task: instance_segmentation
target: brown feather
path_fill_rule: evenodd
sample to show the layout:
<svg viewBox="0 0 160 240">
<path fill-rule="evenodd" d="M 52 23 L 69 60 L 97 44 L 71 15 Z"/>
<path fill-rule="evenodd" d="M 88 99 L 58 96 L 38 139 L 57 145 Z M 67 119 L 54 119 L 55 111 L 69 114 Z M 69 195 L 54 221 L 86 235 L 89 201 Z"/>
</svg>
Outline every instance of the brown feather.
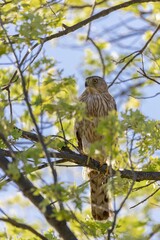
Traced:
<svg viewBox="0 0 160 240">
<path fill-rule="evenodd" d="M 109 111 L 116 110 L 116 104 L 114 98 L 109 94 L 107 84 L 102 78 L 95 76 L 86 79 L 86 84 L 87 88 L 82 94 L 79 99 L 82 103 L 83 101 L 86 105 L 86 114 L 87 118 L 82 119 L 80 122 L 76 122 L 75 126 L 76 130 L 76 136 L 78 141 L 78 145 L 80 149 L 87 153 L 87 149 L 89 148 L 90 144 L 100 140 L 104 137 L 101 135 L 97 134 L 96 129 L 98 125 L 100 118 L 104 118 L 108 116 Z M 109 206 L 109 198 L 107 188 L 107 179 L 108 179 L 107 175 L 102 174 L 96 171 L 91 170 L 89 174 L 90 181 L 91 195 L 91 207 L 92 215 L 95 220 L 105 220 L 109 217 L 110 213 Z M 102 146 L 101 153 L 102 151 L 101 158 L 97 160 L 102 164 L 106 163 L 106 156 L 103 155 L 103 148 Z"/>
</svg>

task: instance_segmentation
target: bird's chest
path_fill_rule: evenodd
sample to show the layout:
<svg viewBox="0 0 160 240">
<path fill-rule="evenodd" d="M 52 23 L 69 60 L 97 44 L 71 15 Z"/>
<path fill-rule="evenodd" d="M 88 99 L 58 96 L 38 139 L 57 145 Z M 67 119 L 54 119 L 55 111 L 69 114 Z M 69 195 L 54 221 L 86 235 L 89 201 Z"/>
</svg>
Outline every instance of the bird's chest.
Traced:
<svg viewBox="0 0 160 240">
<path fill-rule="evenodd" d="M 109 107 L 108 106 L 107 99 L 106 99 L 103 97 L 97 94 L 93 95 L 89 95 L 85 102 L 86 104 L 86 112 L 87 116 L 91 117 L 95 117 L 97 118 L 107 116 L 108 114 Z"/>
<path fill-rule="evenodd" d="M 92 143 L 101 139 L 103 137 L 99 135 L 96 130 L 99 122 L 101 118 L 103 118 L 108 115 L 108 105 L 106 100 L 101 97 L 97 95 L 93 95 L 95 96 L 88 96 L 88 97 L 85 102 L 86 106 L 86 118 L 85 118 L 81 121 L 82 139 L 83 142 L 87 142 Z M 84 145 L 86 145 L 85 143 Z"/>
</svg>

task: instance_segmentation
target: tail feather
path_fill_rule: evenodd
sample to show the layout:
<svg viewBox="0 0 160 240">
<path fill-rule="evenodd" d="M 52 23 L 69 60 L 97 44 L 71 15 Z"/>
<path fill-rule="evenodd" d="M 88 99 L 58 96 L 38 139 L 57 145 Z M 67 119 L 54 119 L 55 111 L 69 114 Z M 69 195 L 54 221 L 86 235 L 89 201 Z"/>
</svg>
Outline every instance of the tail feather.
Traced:
<svg viewBox="0 0 160 240">
<path fill-rule="evenodd" d="M 107 220 L 110 215 L 109 204 L 109 197 L 107 187 L 107 181 L 108 177 L 106 175 L 99 173 L 95 171 L 90 171 L 89 176 L 90 180 L 91 196 L 91 209 L 92 215 L 95 220 L 99 220 L 99 221 L 103 220 Z"/>
</svg>

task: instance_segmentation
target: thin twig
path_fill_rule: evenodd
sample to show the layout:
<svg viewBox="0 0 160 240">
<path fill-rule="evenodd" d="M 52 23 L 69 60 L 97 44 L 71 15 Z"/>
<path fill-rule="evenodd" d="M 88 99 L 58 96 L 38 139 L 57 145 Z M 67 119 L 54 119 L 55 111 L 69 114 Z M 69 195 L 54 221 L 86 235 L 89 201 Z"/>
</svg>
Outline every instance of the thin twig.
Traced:
<svg viewBox="0 0 160 240">
<path fill-rule="evenodd" d="M 64 6 L 66 6 L 70 8 L 76 9 L 89 8 L 87 7 L 91 8 L 94 6 L 90 4 L 78 5 L 72 5 L 65 3 L 64 2 Z M 106 1 L 107 0 L 103 0 L 101 1 L 96 3 L 96 5 L 99 5 Z"/>
<path fill-rule="evenodd" d="M 22 137 L 28 139 L 32 141 L 38 142 L 39 140 L 37 134 L 35 133 L 25 131 L 16 127 L 14 128 L 22 132 Z M 49 145 L 53 140 L 53 138 L 58 138 L 66 141 L 67 143 L 67 145 L 69 145 L 73 147 L 77 152 L 78 150 L 78 148 L 72 143 L 68 140 L 63 138 L 65 137 L 64 136 L 54 135 L 50 135 L 48 136 L 43 136 L 43 139 L 48 138 L 46 139 L 50 138 L 50 139 L 47 143 L 46 145 Z"/>
<path fill-rule="evenodd" d="M 101 62 L 102 66 L 102 77 L 105 78 L 105 65 L 102 53 L 100 49 L 93 39 L 90 37 L 91 27 L 92 22 L 90 22 L 89 25 L 87 35 L 86 40 L 89 40 L 91 42 L 98 52 Z M 97 5 L 96 0 L 95 0 L 93 6 L 92 5 L 92 10 L 90 16 L 92 16 L 94 12 L 96 5 Z"/>
<path fill-rule="evenodd" d="M 23 62 L 19 63 L 16 53 L 11 42 L 7 32 L 3 25 L 2 19 L 0 17 L 0 22 L 3 30 L 4 30 L 6 37 L 10 45 L 13 55 L 14 55 L 17 67 L 17 72 L 18 70 L 21 80 L 22 84 L 22 88 L 26 104 L 27 105 L 30 116 L 35 127 L 37 132 L 38 138 L 41 144 L 43 150 L 45 154 L 47 160 L 50 165 L 52 172 L 52 173 L 54 180 L 55 184 L 57 181 L 57 174 L 55 169 L 54 168 L 53 164 L 51 164 L 51 162 L 49 154 L 43 139 L 43 137 L 40 132 L 39 128 L 34 115 L 32 109 L 31 105 L 29 101 L 27 88 L 26 87 L 26 83 L 21 69 L 22 63 Z"/>
<path fill-rule="evenodd" d="M 154 195 L 160 190 L 160 188 L 157 189 L 151 194 L 146 198 L 137 204 L 131 207 L 130 208 L 130 209 L 134 208 L 138 206 L 146 201 Z"/>
<path fill-rule="evenodd" d="M 61 31 L 60 31 L 45 38 L 41 38 L 41 44 L 43 44 L 53 39 L 58 38 L 64 36 L 81 28 L 91 22 L 98 19 L 108 15 L 114 12 L 123 8 L 125 8 L 138 3 L 153 2 L 159 2 L 159 0 L 132 0 L 114 6 L 103 10 L 96 14 L 91 16 L 92 17 L 87 18 L 76 24 L 66 28 L 65 30 Z M 28 56 L 35 48 L 39 46 L 39 43 L 37 42 L 28 50 L 19 64 L 21 67 L 25 60 Z M 11 85 L 14 81 L 14 79 L 19 71 L 16 70 L 13 75 L 11 79 L 13 80 L 11 81 L 10 79 L 9 84 Z M 5 89 L 6 85 L 3 89 L 4 91 Z M 116 80 L 115 78 L 114 83 Z"/>
<path fill-rule="evenodd" d="M 23 223 L 21 223 L 11 218 L 1 209 L 0 210 L 6 217 L 7 218 L 4 218 L 0 217 L 0 221 L 6 222 L 18 228 L 20 228 L 24 230 L 27 230 L 31 232 L 38 237 L 43 240 L 47 240 L 47 238 L 40 233 L 35 230 L 35 229 L 28 225 Z"/>
<path fill-rule="evenodd" d="M 150 96 L 144 97 L 140 97 L 136 96 L 128 95 L 129 96 L 136 99 L 148 99 L 156 97 L 159 95 L 160 95 L 160 92 L 158 92 L 155 94 Z"/>
<path fill-rule="evenodd" d="M 159 30 L 160 28 L 160 24 L 159 24 L 156 29 L 153 33 L 152 35 L 145 44 L 140 50 L 133 53 L 134 56 L 124 65 L 116 76 L 113 80 L 111 84 L 110 83 L 109 88 L 113 85 L 120 75 L 127 67 L 135 58 L 143 53 L 149 44 L 152 40 L 155 35 Z M 126 57 L 133 55 L 131 54 Z"/>
<path fill-rule="evenodd" d="M 10 112 L 10 121 L 12 124 L 13 120 L 13 113 L 11 99 L 10 93 L 10 89 L 9 86 L 7 90 L 8 94 L 8 99 Z"/>
<path fill-rule="evenodd" d="M 152 77 L 147 75 L 144 69 L 140 68 L 141 71 L 136 71 L 144 77 L 160 85 L 160 82 L 159 82 Z"/>
<path fill-rule="evenodd" d="M 100 49 L 93 39 L 90 37 L 88 37 L 88 41 L 89 39 L 98 52 L 101 62 L 102 66 L 102 77 L 105 78 L 105 64 L 104 59 L 102 53 Z"/>
<path fill-rule="evenodd" d="M 140 190 L 149 186 L 155 183 L 157 181 L 153 181 L 145 185 L 139 187 L 133 188 L 133 192 L 136 191 Z"/>
<path fill-rule="evenodd" d="M 72 215 L 72 218 L 78 223 L 79 223 L 81 229 L 86 238 L 86 239 L 90 240 L 90 238 L 89 238 L 84 226 L 83 225 L 80 221 L 76 216 L 75 214 L 67 203 L 66 202 L 66 206 L 67 206 L 69 210 Z"/>
<path fill-rule="evenodd" d="M 91 30 L 91 26 L 92 22 L 90 22 L 88 28 L 86 40 L 88 40 L 90 35 Z M 94 3 L 93 3 L 91 12 L 90 17 L 93 16 L 94 11 L 97 3 L 96 4 L 96 0 L 94 0 Z"/>
<path fill-rule="evenodd" d="M 65 132 L 63 126 L 62 120 L 60 115 L 58 111 L 57 113 L 58 117 L 61 129 L 63 135 L 64 143 L 65 141 L 65 145 L 66 147 L 68 142 L 65 135 Z"/>
<path fill-rule="evenodd" d="M 115 211 L 114 217 L 112 225 L 113 226 L 109 229 L 108 230 L 108 240 L 112 239 L 111 238 L 111 234 L 112 234 L 114 230 L 116 225 L 117 217 L 123 206 L 131 193 L 136 180 L 136 175 L 135 175 L 131 185 L 128 191 L 128 192 L 123 200 L 120 205 L 119 209 Z"/>
<path fill-rule="evenodd" d="M 9 161 L 4 155 L 2 151 L 0 151 L 0 167 L 12 180 L 17 185 L 24 195 L 26 197 L 38 208 L 50 225 L 56 229 L 60 235 L 64 240 L 72 239 L 73 240 L 77 240 L 76 236 L 74 234 L 67 225 L 65 220 L 59 220 L 53 215 L 55 208 L 54 206 L 50 206 L 49 203 L 46 203 L 47 199 L 44 199 L 43 195 L 41 194 L 31 181 L 18 170 L 17 169 L 19 177 L 20 178 L 17 178 L 13 177 L 12 173 L 9 173 L 8 171 L 10 163 Z M 44 200 L 46 204 L 44 205 Z"/>
</svg>

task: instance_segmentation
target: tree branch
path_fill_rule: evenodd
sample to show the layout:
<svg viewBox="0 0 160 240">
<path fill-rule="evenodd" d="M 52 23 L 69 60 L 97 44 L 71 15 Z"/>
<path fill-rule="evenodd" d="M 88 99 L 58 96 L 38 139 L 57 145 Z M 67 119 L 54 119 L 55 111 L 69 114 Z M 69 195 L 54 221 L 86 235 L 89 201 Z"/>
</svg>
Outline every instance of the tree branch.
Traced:
<svg viewBox="0 0 160 240">
<path fill-rule="evenodd" d="M 138 206 L 146 201 L 154 195 L 160 190 L 160 188 L 157 189 L 151 194 L 146 198 L 140 202 L 136 204 L 131 207 L 130 208 L 130 209 L 134 208 Z"/>
<path fill-rule="evenodd" d="M 116 226 L 117 218 L 119 213 L 124 205 L 126 201 L 129 197 L 130 193 L 131 194 L 133 187 L 135 183 L 135 179 L 133 179 L 132 183 L 126 195 L 122 201 L 118 209 L 116 210 L 115 208 L 115 212 L 112 225 L 111 228 L 108 229 L 108 240 L 112 239 L 111 238 L 111 235 L 113 232 Z"/>
<path fill-rule="evenodd" d="M 21 69 L 21 65 L 23 64 L 19 63 L 19 61 L 17 55 L 14 48 L 13 49 L 13 44 L 11 43 L 10 38 L 5 28 L 4 27 L 2 19 L 0 17 L 0 21 L 2 29 L 3 29 L 10 46 L 11 49 L 17 66 L 17 70 L 20 76 L 24 98 L 26 105 L 28 109 L 29 114 L 36 129 L 37 135 L 40 143 L 45 154 L 45 156 L 47 160 L 50 165 L 52 171 L 53 179 L 56 184 L 57 180 L 57 174 L 55 169 L 54 168 L 53 164 L 51 164 L 51 163 L 47 149 L 40 131 L 34 115 L 33 112 L 31 105 L 29 100 L 28 91 L 26 87 L 26 82 L 23 73 Z"/>
<path fill-rule="evenodd" d="M 10 218 L 10 217 L 6 218 L 0 218 L 0 221 L 6 222 L 18 228 L 20 228 L 24 230 L 27 230 L 31 232 L 41 239 L 43 240 L 47 240 L 49 238 L 47 238 L 35 230 L 35 229 L 28 225 L 27 224 L 21 223 L 15 220 Z"/>
<path fill-rule="evenodd" d="M 68 27 L 63 31 L 61 31 L 57 33 L 51 35 L 43 39 L 44 41 L 45 42 L 46 42 L 52 39 L 66 35 L 71 32 L 73 32 L 81 28 L 91 22 L 102 17 L 106 16 L 111 13 L 120 9 L 128 7 L 132 5 L 137 4 L 153 2 L 159 2 L 159 0 L 132 0 L 114 6 L 103 10 L 98 13 L 93 15 L 86 19 L 70 27 Z"/>
<path fill-rule="evenodd" d="M 106 72 L 105 66 L 105 62 L 103 57 L 102 52 L 101 50 L 95 42 L 91 37 L 88 37 L 88 41 L 89 39 L 90 41 L 96 49 L 98 52 L 99 56 L 102 66 L 102 77 L 105 78 L 105 70 Z"/>
<path fill-rule="evenodd" d="M 160 24 L 159 24 L 151 36 L 145 44 L 141 49 L 130 54 L 119 61 L 119 63 L 123 62 L 125 59 L 133 55 L 133 57 L 124 65 L 116 76 L 108 87 L 109 89 L 112 86 L 121 74 L 134 59 L 138 56 L 142 54 L 143 54 L 143 53 L 150 43 L 155 35 L 159 30 L 160 28 Z"/>
<path fill-rule="evenodd" d="M 89 168 L 97 170 L 103 173 L 104 173 L 108 172 L 108 168 L 107 164 L 99 165 L 101 164 L 97 161 L 93 159 L 89 159 L 88 156 L 83 155 L 75 153 L 71 151 L 70 152 L 64 151 L 59 152 L 51 153 L 52 157 L 58 158 L 62 158 L 68 161 L 72 162 L 81 166 L 89 167 Z M 119 173 L 121 177 L 121 178 L 125 178 L 130 179 L 137 181 L 150 180 L 156 180 L 156 181 L 160 180 L 160 172 L 146 172 L 129 170 L 125 169 L 126 170 L 120 170 L 116 171 L 112 169 L 112 174 L 114 174 L 114 175 Z"/>
<path fill-rule="evenodd" d="M 57 152 L 49 152 L 51 158 L 59 158 L 64 159 L 57 163 L 66 162 L 71 162 L 78 165 L 79 166 L 89 167 L 90 168 L 98 171 L 105 174 L 106 173 L 108 173 L 108 168 L 107 164 L 99 165 L 101 164 L 97 161 L 91 158 L 90 158 L 86 155 L 79 154 L 67 149 L 68 150 L 64 150 Z M 159 181 L 160 179 L 160 172 L 151 172 L 137 171 L 125 169 L 123 170 L 116 170 L 116 172 L 113 168 L 111 171 L 112 175 L 120 174 L 120 177 L 123 178 L 130 179 L 134 180 L 138 182 L 146 180 L 152 180 Z M 33 169 L 33 172 L 37 170 L 45 168 L 49 166 L 47 163 L 44 163 Z M 0 155 L 1 153 L 5 156 L 11 156 L 10 151 L 6 150 L 0 150 Z M 56 161 L 53 161 L 52 164 L 55 165 L 56 165 Z M 15 154 L 17 153 L 15 152 L 14 152 Z"/>
<path fill-rule="evenodd" d="M 130 6 L 136 4 L 146 3 L 153 2 L 159 2 L 159 0 L 132 0 L 114 6 L 103 10 L 98 13 L 93 15 L 78 23 L 69 27 L 69 26 L 62 31 L 60 31 L 47 37 L 41 39 L 41 43 L 39 44 L 38 42 L 33 45 L 27 52 L 24 56 L 22 60 L 19 65 L 20 65 L 21 67 L 25 60 L 33 50 L 41 44 L 43 45 L 45 43 L 53 39 L 61 37 L 77 30 L 81 28 L 91 22 L 95 20 L 108 15 L 113 12 Z M 16 70 L 13 75 L 11 79 L 8 84 L 1 88 L 3 90 L 4 90 L 8 87 L 14 82 L 15 82 L 14 79 L 17 75 L 18 71 Z M 38 55 L 40 52 L 39 50 Z"/>
<path fill-rule="evenodd" d="M 42 195 L 41 194 L 37 194 L 38 190 L 32 183 L 29 179 L 20 172 L 19 173 L 19 178 L 17 179 L 15 179 L 13 175 L 10 173 L 8 173 L 8 168 L 10 163 L 6 157 L 4 155 L 3 151 L 0 150 L 0 167 L 9 177 L 12 181 L 16 183 L 19 188 L 20 188 L 26 198 L 27 197 L 44 215 L 44 216 L 51 226 L 53 226 L 58 232 L 63 239 L 66 240 L 70 239 L 71 240 L 77 240 L 77 239 L 73 233 L 69 228 L 67 225 L 65 220 L 61 221 L 58 221 L 54 216 L 54 210 L 55 210 L 54 206 L 49 205 L 48 203 L 44 209 L 44 201 L 46 201 Z"/>
<path fill-rule="evenodd" d="M 72 151 L 68 148 L 64 148 L 64 149 L 58 152 L 53 152 L 49 151 L 49 154 L 51 158 L 59 158 L 63 159 L 63 163 L 68 161 L 76 164 L 80 166 L 88 167 L 90 168 L 101 172 L 104 173 L 108 172 L 108 168 L 107 164 L 100 165 L 100 163 L 94 159 L 90 158 L 86 155 L 79 154 Z M 113 168 L 112 170 L 112 174 L 120 174 L 121 178 L 133 179 L 136 181 L 152 180 L 159 181 L 160 179 L 160 172 L 153 172 L 135 171 L 126 169 L 122 170 L 117 170 L 116 172 Z M 22 133 L 22 137 L 23 137 L 32 141 L 38 142 L 39 140 L 38 136 L 37 134 L 25 131 L 19 129 Z M 45 168 L 49 165 L 45 163 L 37 167 L 36 167 L 34 171 Z M 0 150 L 4 155 L 5 156 L 12 156 L 9 150 Z M 56 164 L 55 160 L 54 162 L 53 160 L 52 165 Z M 22 153 L 20 152 L 14 152 L 15 154 L 18 153 Z"/>
</svg>

